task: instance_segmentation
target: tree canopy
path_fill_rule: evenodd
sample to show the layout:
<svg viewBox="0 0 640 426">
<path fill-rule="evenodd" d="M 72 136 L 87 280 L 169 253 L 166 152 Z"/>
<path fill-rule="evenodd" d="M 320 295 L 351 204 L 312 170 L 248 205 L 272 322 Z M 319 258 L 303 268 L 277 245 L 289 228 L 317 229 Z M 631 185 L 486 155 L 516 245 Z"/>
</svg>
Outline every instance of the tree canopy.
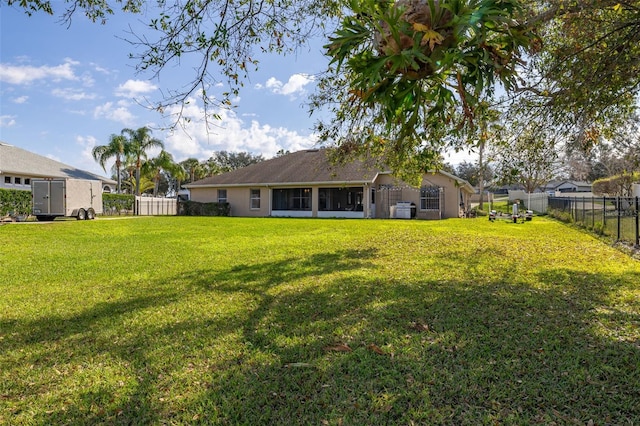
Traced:
<svg viewBox="0 0 640 426">
<path fill-rule="evenodd" d="M 640 1 L 594 0 L 336 0 L 332 1 L 298 0 L 247 2 L 240 0 L 159 0 L 153 3 L 154 15 L 148 17 L 149 34 L 132 34 L 130 40 L 136 50 L 132 55 L 138 62 L 138 69 L 156 74 L 189 54 L 201 58 L 190 81 L 178 89 L 169 89 L 155 107 L 162 112 L 170 105 L 182 105 L 192 96 L 199 97 L 213 118 L 212 105 L 229 104 L 231 97 L 237 94 L 249 73 L 259 65 L 255 56 L 262 52 L 289 53 L 305 45 L 311 36 L 324 36 L 330 64 L 310 104 L 311 111 L 330 110 L 329 119 L 316 125 L 323 141 L 337 146 L 343 155 L 374 154 L 396 170 L 420 170 L 438 165 L 441 151 L 449 146 L 473 147 L 475 142 L 466 136 L 473 134 L 487 109 L 477 107 L 484 103 L 516 112 L 546 126 L 546 131 L 564 136 L 573 146 L 585 150 L 605 140 L 612 141 L 636 110 L 640 85 Z M 7 4 L 22 7 L 28 13 L 60 14 L 68 23 L 77 12 L 95 21 L 103 22 L 116 11 L 139 13 L 146 3 L 140 0 L 68 0 L 59 3 L 46 0 L 4 0 Z M 209 97 L 209 88 L 223 78 L 230 88 L 222 100 Z"/>
<path fill-rule="evenodd" d="M 222 173 L 248 166 L 249 165 L 264 161 L 264 157 L 259 154 L 253 154 L 249 152 L 230 152 L 224 150 L 220 151 L 215 151 L 212 156 L 207 162 L 210 169 L 216 169 L 218 173 Z"/>
</svg>

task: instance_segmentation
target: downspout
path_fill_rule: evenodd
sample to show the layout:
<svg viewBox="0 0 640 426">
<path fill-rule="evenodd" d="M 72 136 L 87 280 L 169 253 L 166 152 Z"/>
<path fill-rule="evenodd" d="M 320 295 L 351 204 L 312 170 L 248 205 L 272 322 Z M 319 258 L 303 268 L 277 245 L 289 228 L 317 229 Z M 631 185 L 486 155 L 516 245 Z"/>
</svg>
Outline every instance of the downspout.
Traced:
<svg viewBox="0 0 640 426">
<path fill-rule="evenodd" d="M 363 194 L 364 213 L 364 217 L 366 218 L 370 218 L 370 209 L 371 199 L 370 201 L 371 196 L 369 187 L 368 183 L 364 183 Z"/>
<path fill-rule="evenodd" d="M 268 190 L 268 216 L 271 217 L 272 217 L 272 189 L 268 186 L 270 185 L 266 185 L 266 187 Z"/>
</svg>

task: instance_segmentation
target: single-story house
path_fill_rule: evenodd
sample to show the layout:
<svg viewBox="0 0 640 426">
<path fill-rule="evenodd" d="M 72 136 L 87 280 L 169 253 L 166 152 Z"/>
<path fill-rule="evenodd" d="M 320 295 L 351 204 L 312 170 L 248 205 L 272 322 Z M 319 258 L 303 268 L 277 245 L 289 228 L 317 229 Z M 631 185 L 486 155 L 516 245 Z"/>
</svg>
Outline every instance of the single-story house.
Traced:
<svg viewBox="0 0 640 426">
<path fill-rule="evenodd" d="M 74 178 L 81 179 L 98 180 L 102 182 L 103 192 L 114 192 L 117 184 L 115 180 L 109 179 L 65 164 L 0 141 L 0 188 L 11 189 L 31 190 L 31 179 L 54 178 Z"/>
<path fill-rule="evenodd" d="M 232 216 L 255 217 L 278 216 L 289 217 L 392 218 L 410 218 L 435 219 L 460 217 L 470 204 L 470 197 L 475 191 L 468 182 L 444 171 L 427 172 L 423 175 L 421 185 L 416 187 L 407 184 L 394 177 L 391 172 L 382 170 L 362 161 L 355 161 L 340 165 L 332 163 L 327 155 L 327 148 L 299 151 L 185 185 L 190 191 L 191 200 L 197 202 L 229 202 Z"/>
<path fill-rule="evenodd" d="M 579 192 L 592 192 L 592 186 L 590 183 L 570 180 L 565 180 L 563 181 L 552 181 L 547 184 L 544 188 L 544 192 L 550 193 L 554 193 L 558 192 L 562 193 Z"/>
</svg>

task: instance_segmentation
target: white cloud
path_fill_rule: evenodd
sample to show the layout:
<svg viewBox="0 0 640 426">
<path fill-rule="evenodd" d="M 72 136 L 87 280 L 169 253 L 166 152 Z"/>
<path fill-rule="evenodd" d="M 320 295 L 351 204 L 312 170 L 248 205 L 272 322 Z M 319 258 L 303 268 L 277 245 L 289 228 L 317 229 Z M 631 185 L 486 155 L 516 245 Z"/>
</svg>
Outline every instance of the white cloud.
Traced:
<svg viewBox="0 0 640 426">
<path fill-rule="evenodd" d="M 69 88 L 64 89 L 56 89 L 52 90 L 52 95 L 68 100 L 74 101 L 95 99 L 97 95 L 93 94 L 88 94 L 83 91 L 77 89 Z"/>
<path fill-rule="evenodd" d="M 125 83 L 120 85 L 116 90 L 116 96 L 124 97 L 133 98 L 142 94 L 148 93 L 157 90 L 157 86 L 154 85 L 148 81 L 138 80 L 127 80 Z"/>
<path fill-rule="evenodd" d="M 176 161 L 181 161 L 189 157 L 193 157 L 203 160 L 209 159 L 214 151 L 224 150 L 236 152 L 247 151 L 256 154 L 261 154 L 266 158 L 272 157 L 281 149 L 295 151 L 312 147 L 318 141 L 314 135 L 301 135 L 294 131 L 281 127 L 272 127 L 267 124 L 262 124 L 256 120 L 247 123 L 238 117 L 234 112 L 227 109 L 220 109 L 215 112 L 221 117 L 220 121 L 211 120 L 208 128 L 203 119 L 205 111 L 192 99 L 182 112 L 185 117 L 190 117 L 191 121 L 184 124 L 183 128 L 179 127 L 165 138 L 166 149 L 173 154 Z M 168 113 L 175 114 L 179 112 L 180 107 L 176 106 L 169 109 Z"/>
<path fill-rule="evenodd" d="M 306 93 L 305 86 L 314 82 L 316 80 L 313 76 L 306 74 L 294 74 L 289 78 L 288 82 L 283 84 L 282 82 L 273 77 L 268 79 L 264 87 L 271 90 L 274 93 L 289 96 L 301 95 Z M 254 86 L 259 89 L 263 87 L 261 84 Z"/>
<path fill-rule="evenodd" d="M 115 162 L 115 159 L 105 165 L 106 171 L 102 169 L 102 168 L 94 158 L 92 153 L 94 146 L 101 145 L 108 143 L 106 139 L 103 143 L 93 136 L 82 136 L 78 135 L 76 138 L 76 143 L 80 148 L 80 155 L 77 164 L 73 164 L 79 168 L 91 172 L 100 176 L 111 177 L 111 168 Z"/>
<path fill-rule="evenodd" d="M 96 72 L 98 72 L 102 73 L 106 75 L 110 75 L 111 73 L 112 72 L 108 69 L 101 66 L 97 64 L 92 62 L 90 64 Z"/>
<path fill-rule="evenodd" d="M 27 102 L 29 98 L 28 96 L 19 96 L 21 97 L 14 98 L 13 101 L 14 103 L 19 104 L 23 104 Z"/>
<path fill-rule="evenodd" d="M 126 126 L 133 126 L 135 119 L 135 117 L 129 110 L 126 106 L 114 106 L 113 102 L 108 102 L 94 109 L 94 118 L 104 118 L 124 124 Z"/>
<path fill-rule="evenodd" d="M 9 115 L 0 115 L 0 128 L 5 128 L 10 127 L 16 124 L 15 116 Z"/>
<path fill-rule="evenodd" d="M 12 65 L 0 64 L 0 81 L 12 84 L 21 85 L 28 84 L 35 81 L 50 79 L 54 81 L 70 80 L 74 81 L 79 79 L 74 73 L 73 66 L 78 63 L 72 61 L 68 61 L 63 64 L 55 66 L 44 66 L 36 67 L 28 65 Z"/>
</svg>

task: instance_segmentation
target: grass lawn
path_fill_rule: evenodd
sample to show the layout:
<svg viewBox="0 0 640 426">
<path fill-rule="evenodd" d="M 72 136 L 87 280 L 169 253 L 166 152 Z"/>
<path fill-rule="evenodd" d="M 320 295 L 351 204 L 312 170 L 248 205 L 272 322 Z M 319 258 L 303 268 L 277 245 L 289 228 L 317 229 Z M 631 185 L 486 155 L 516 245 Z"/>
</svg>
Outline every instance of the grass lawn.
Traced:
<svg viewBox="0 0 640 426">
<path fill-rule="evenodd" d="M 299 424 L 310 425 L 451 424 L 640 424 L 640 263 L 588 235 L 542 217 L 523 224 L 481 219 L 426 221 L 265 219 L 161 217 L 0 226 L 0 424 L 23 425 L 80 424 Z"/>
</svg>

